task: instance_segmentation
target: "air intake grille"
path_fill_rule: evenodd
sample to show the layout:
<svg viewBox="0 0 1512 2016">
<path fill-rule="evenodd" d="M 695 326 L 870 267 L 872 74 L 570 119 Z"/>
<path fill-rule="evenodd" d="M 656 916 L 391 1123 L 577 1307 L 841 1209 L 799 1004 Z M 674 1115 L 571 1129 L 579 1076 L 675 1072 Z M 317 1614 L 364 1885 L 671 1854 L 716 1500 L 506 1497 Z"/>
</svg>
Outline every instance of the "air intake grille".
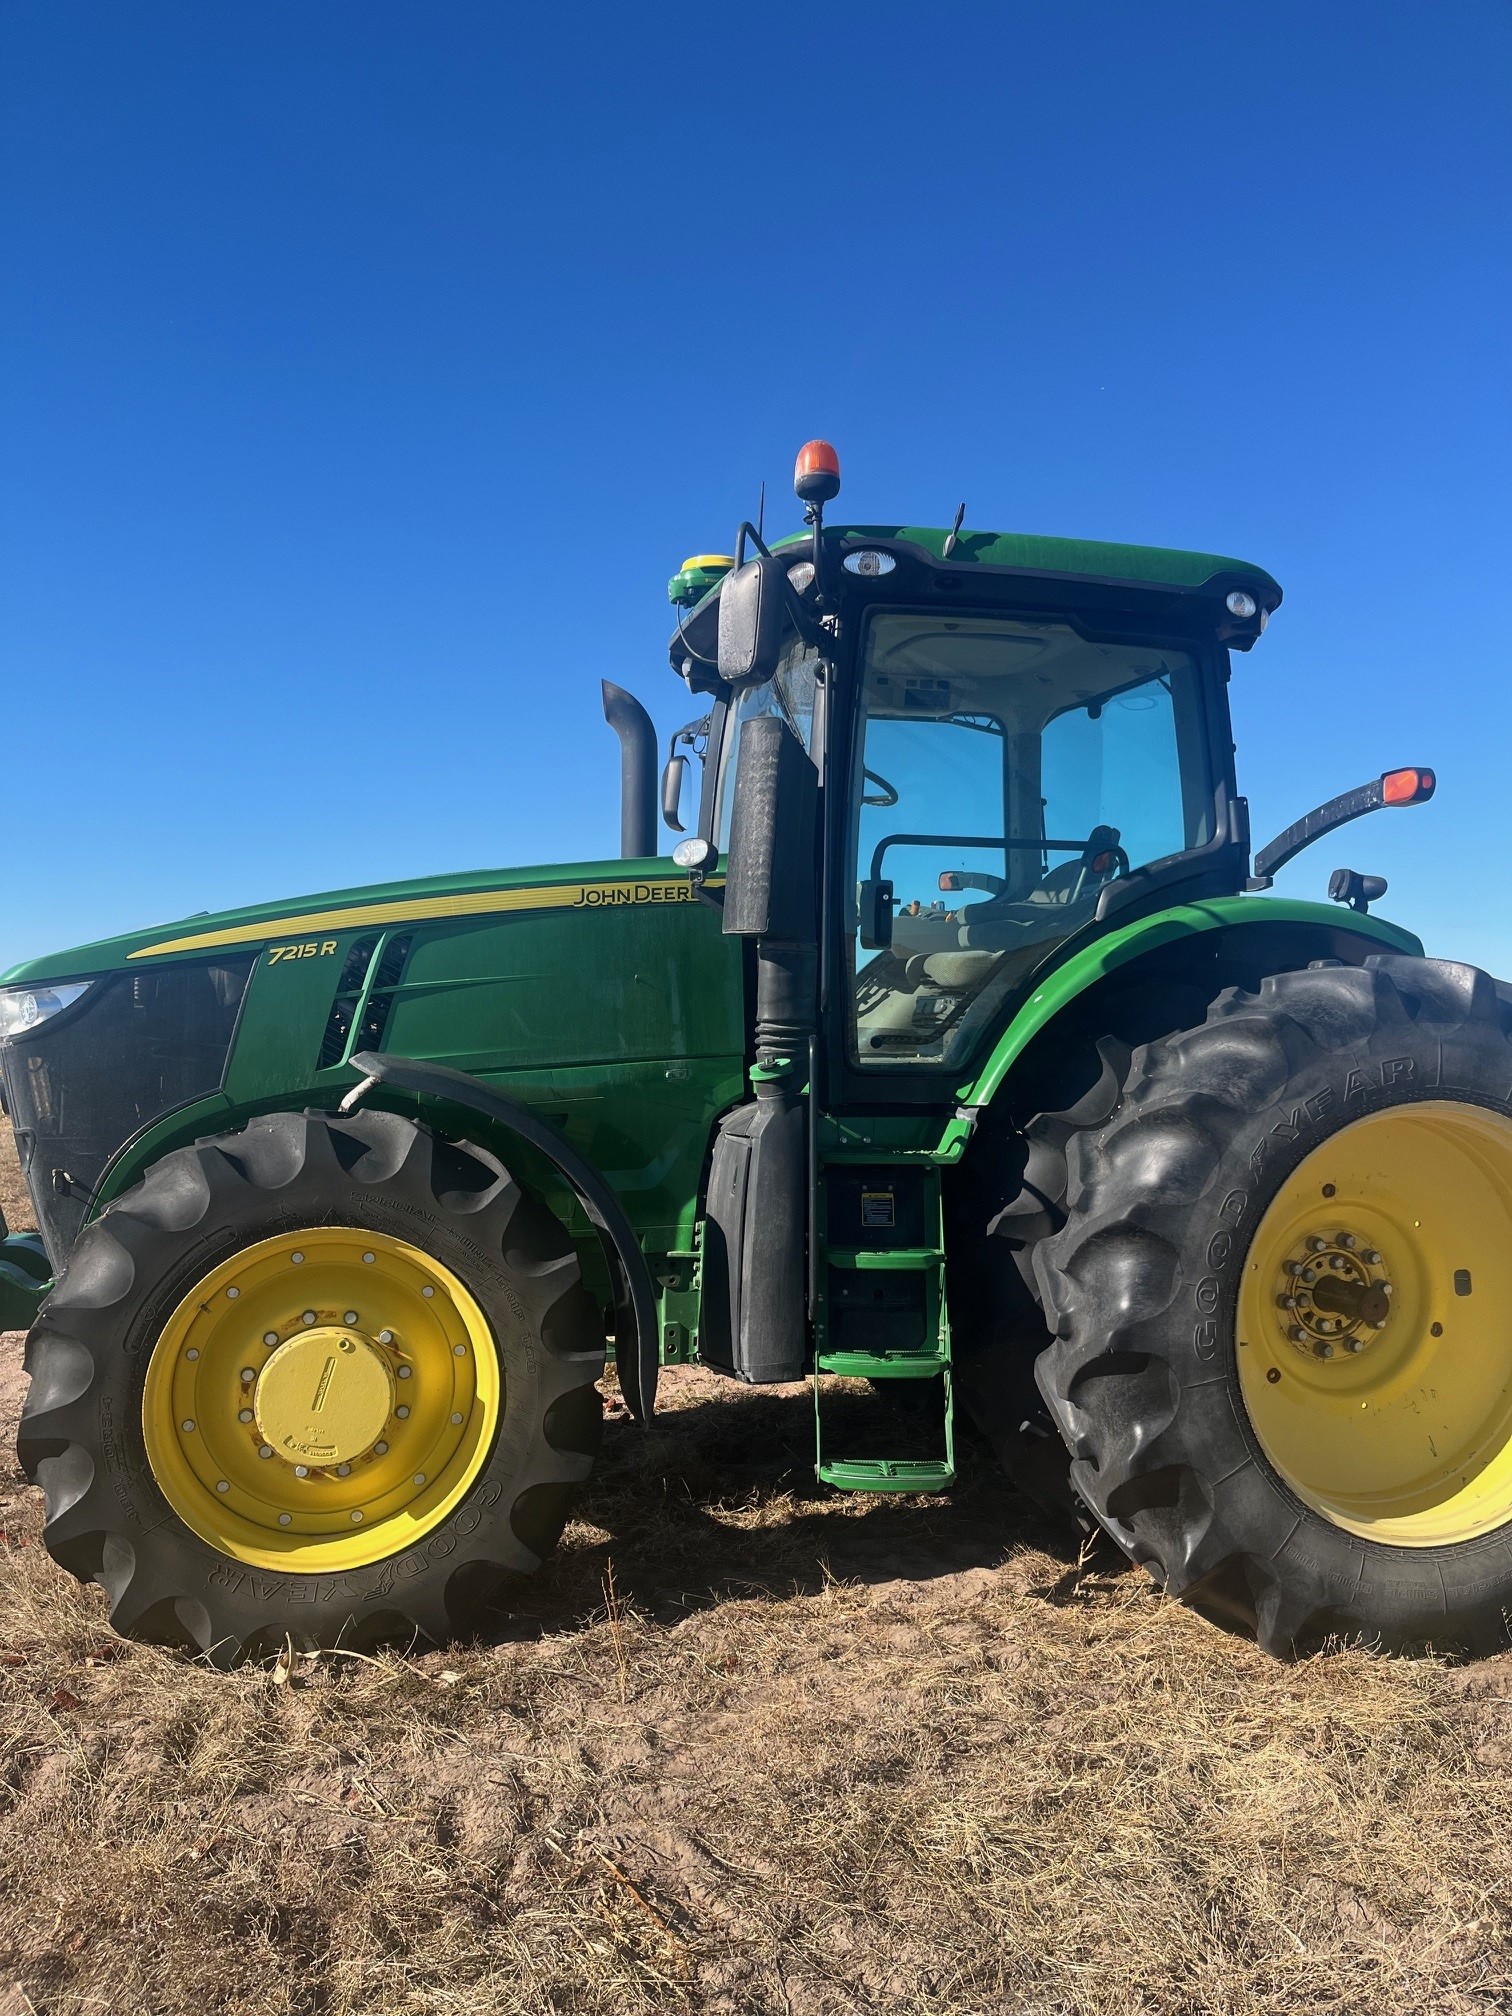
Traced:
<svg viewBox="0 0 1512 2016">
<path fill-rule="evenodd" d="M 378 939 L 373 935 L 356 940 L 348 950 L 339 979 L 337 991 L 323 1035 L 318 1062 L 320 1070 L 339 1064 L 346 1053 L 347 1042 Z"/>
<path fill-rule="evenodd" d="M 382 1050 L 395 992 L 399 986 L 410 949 L 411 937 L 407 934 L 389 938 L 382 950 L 353 1050 Z"/>
</svg>

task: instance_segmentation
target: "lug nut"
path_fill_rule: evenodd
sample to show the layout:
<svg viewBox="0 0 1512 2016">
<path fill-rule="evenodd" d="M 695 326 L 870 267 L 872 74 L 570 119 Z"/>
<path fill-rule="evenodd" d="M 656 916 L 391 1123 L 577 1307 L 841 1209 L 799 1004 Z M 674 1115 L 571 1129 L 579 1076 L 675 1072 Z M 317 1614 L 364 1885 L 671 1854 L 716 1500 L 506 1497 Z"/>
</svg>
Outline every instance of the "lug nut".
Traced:
<svg viewBox="0 0 1512 2016">
<path fill-rule="evenodd" d="M 254 1418 L 253 1410 L 247 1408 L 239 1409 L 238 1416 L 238 1421 L 243 1424 L 247 1424 L 252 1422 Z"/>
<path fill-rule="evenodd" d="M 263 1340 L 265 1346 L 272 1347 L 276 1345 L 279 1341 L 278 1332 L 270 1330 L 264 1333 Z"/>
<path fill-rule="evenodd" d="M 298 1477 L 303 1478 L 307 1478 L 310 1474 L 308 1466 L 302 1464 L 294 1465 L 294 1474 Z"/>
<path fill-rule="evenodd" d="M 405 1405 L 400 1405 L 395 1409 L 396 1418 L 403 1420 L 407 1420 L 410 1415 L 410 1408 Z"/>
<path fill-rule="evenodd" d="M 1296 1309 L 1297 1304 L 1297 1296 L 1284 1294 L 1277 1297 L 1277 1306 L 1284 1310 Z"/>
<path fill-rule="evenodd" d="M 1311 1267 L 1303 1268 L 1302 1277 L 1303 1283 L 1310 1286 L 1316 1282 L 1317 1276 L 1317 1270 Z"/>
<path fill-rule="evenodd" d="M 1336 1244 L 1347 1250 L 1353 1249 L 1356 1244 L 1355 1236 L 1347 1232 L 1341 1232 L 1338 1236 Z"/>
<path fill-rule="evenodd" d="M 1303 1272 L 1303 1262 L 1292 1260 L 1285 1263 L 1285 1272 L 1292 1276 L 1300 1276 Z"/>
<path fill-rule="evenodd" d="M 286 1512 L 278 1514 L 278 1523 L 282 1526 L 288 1526 L 291 1522 L 292 1515 Z"/>
<path fill-rule="evenodd" d="M 303 1314 L 302 1320 L 307 1326 L 315 1324 L 316 1318 L 316 1312 L 313 1310 L 306 1310 Z"/>
<path fill-rule="evenodd" d="M 245 1367 L 241 1369 L 240 1377 L 241 1381 L 246 1384 L 251 1384 L 255 1379 L 256 1375 L 253 1369 L 249 1367 Z"/>
<path fill-rule="evenodd" d="M 1299 1325 L 1293 1325 L 1288 1332 L 1291 1341 L 1301 1343 L 1306 1341 L 1306 1331 Z"/>
<path fill-rule="evenodd" d="M 1334 1254 L 1330 1259 L 1329 1265 L 1332 1270 L 1337 1271 L 1341 1271 L 1346 1267 L 1346 1262 L 1342 1254 Z"/>
<path fill-rule="evenodd" d="M 1364 1349 L 1364 1340 L 1358 1337 L 1351 1336 L 1347 1341 L 1346 1348 L 1351 1353 L 1357 1353 Z"/>
<path fill-rule="evenodd" d="M 387 1453 L 389 1446 L 386 1440 L 379 1440 L 373 1446 L 373 1454 L 380 1456 Z"/>
<path fill-rule="evenodd" d="M 385 1329 L 379 1332 L 378 1340 L 381 1344 L 388 1345 L 392 1344 L 394 1340 L 394 1334 L 391 1330 Z"/>
<path fill-rule="evenodd" d="M 358 1321 L 358 1312 L 354 1310 L 349 1310 L 345 1312 L 344 1320 L 346 1324 L 350 1326 L 355 1325 Z"/>
<path fill-rule="evenodd" d="M 1314 1253 L 1320 1253 L 1324 1251 L 1326 1246 L 1325 1240 L 1321 1237 L 1314 1235 L 1307 1240 L 1307 1249 Z"/>
<path fill-rule="evenodd" d="M 343 1463 L 337 1466 L 336 1474 L 340 1477 L 345 1478 L 351 1474 L 351 1463 Z"/>
<path fill-rule="evenodd" d="M 1324 1341 L 1319 1348 L 1319 1356 L 1325 1359 L 1331 1359 L 1334 1355 L 1334 1347 L 1332 1343 Z"/>
<path fill-rule="evenodd" d="M 397 1369 L 396 1376 L 402 1380 L 409 1379 L 412 1375 L 412 1368 L 406 1364 L 402 1364 Z"/>
<path fill-rule="evenodd" d="M 1371 1266 L 1379 1266 L 1381 1263 L 1381 1256 L 1379 1252 L 1374 1250 L 1368 1250 L 1364 1255 L 1365 1262 Z"/>
<path fill-rule="evenodd" d="M 260 1458 L 266 1460 L 272 1458 L 275 1452 L 270 1445 L 264 1444 L 259 1447 L 258 1454 Z"/>
</svg>

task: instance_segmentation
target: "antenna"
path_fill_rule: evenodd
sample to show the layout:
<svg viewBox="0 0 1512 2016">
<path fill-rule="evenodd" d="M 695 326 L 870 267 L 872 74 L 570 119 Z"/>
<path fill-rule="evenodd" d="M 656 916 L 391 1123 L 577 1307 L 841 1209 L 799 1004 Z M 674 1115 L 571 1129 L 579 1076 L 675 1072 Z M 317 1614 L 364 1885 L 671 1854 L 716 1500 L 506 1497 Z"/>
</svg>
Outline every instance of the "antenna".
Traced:
<svg viewBox="0 0 1512 2016">
<path fill-rule="evenodd" d="M 758 538 L 764 537 L 764 521 L 765 485 L 764 478 L 760 487 L 757 526 L 757 534 Z"/>
<path fill-rule="evenodd" d="M 956 512 L 952 527 L 943 545 L 942 555 L 943 559 L 949 559 L 953 553 L 963 521 L 966 505 L 962 500 Z"/>
</svg>

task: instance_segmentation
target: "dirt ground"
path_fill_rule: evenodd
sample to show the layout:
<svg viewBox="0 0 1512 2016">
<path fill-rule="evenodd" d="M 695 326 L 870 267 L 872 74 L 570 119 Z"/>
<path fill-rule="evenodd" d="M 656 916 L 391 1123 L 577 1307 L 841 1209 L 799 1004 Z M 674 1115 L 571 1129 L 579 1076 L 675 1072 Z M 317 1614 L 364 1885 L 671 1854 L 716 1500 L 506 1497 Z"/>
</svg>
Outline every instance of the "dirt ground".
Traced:
<svg viewBox="0 0 1512 2016">
<path fill-rule="evenodd" d="M 649 1434 L 613 1417 L 604 1461 L 556 1558 L 490 1642 L 422 1658 L 324 1657 L 230 1676 L 109 1637 L 100 1599 L 53 1568 L 39 1542 L 40 1506 L 9 1456 L 21 1386 L 18 1337 L 0 1353 L 0 2009 L 280 2016 L 688 2011 L 745 2016 L 938 2016 L 1505 2010 L 1512 2006 L 1512 1658 L 1464 1668 L 1343 1653 L 1284 1668 L 1161 1600 L 1142 1577 L 1104 1556 L 1081 1560 L 1033 1518 L 973 1448 L 953 1500 L 849 1500 L 811 1483 L 811 1401 L 805 1389 L 740 1393 L 698 1371 L 669 1374 L 666 1418 Z"/>
</svg>

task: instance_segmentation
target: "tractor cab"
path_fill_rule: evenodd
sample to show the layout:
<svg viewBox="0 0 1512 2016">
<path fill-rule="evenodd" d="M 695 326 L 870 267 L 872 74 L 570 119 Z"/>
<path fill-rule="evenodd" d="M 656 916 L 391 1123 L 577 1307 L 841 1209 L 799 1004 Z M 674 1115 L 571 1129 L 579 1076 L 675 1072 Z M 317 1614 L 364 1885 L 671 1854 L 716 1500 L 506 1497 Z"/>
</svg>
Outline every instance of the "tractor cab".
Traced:
<svg viewBox="0 0 1512 2016">
<path fill-rule="evenodd" d="M 671 643 L 672 664 L 692 689 L 713 699 L 696 741 L 705 758 L 697 833 L 681 850 L 696 865 L 729 856 L 748 724 L 775 719 L 800 745 L 819 781 L 819 925 L 826 1062 L 842 1098 L 944 1101 L 1037 977 L 1111 926 L 1177 900 L 1238 894 L 1250 870 L 1246 814 L 1235 784 L 1227 694 L 1229 652 L 1255 643 L 1282 594 L 1264 571 L 1220 556 L 953 529 L 823 525 L 822 499 L 809 499 L 811 530 L 736 562 L 702 554 L 672 580 L 671 593 L 689 604 Z"/>
</svg>

